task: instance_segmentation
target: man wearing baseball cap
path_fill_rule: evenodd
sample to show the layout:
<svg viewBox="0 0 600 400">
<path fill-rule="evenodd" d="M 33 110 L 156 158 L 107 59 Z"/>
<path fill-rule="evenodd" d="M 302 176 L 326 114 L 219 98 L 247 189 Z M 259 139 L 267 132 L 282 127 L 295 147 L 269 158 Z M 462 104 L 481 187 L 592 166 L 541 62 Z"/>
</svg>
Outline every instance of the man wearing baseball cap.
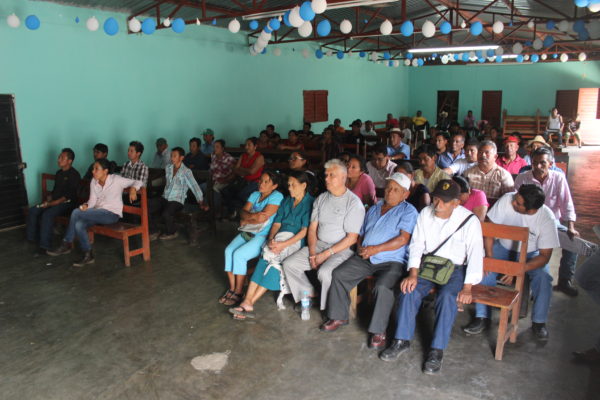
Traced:
<svg viewBox="0 0 600 400">
<path fill-rule="evenodd" d="M 410 180 L 405 174 L 396 173 L 387 178 L 384 198 L 368 210 L 358 240 L 357 254 L 351 257 L 334 270 L 331 287 L 328 296 L 327 314 L 330 319 L 320 327 L 322 331 L 331 332 L 348 323 L 348 317 L 350 301 L 349 292 L 368 276 L 377 275 L 374 292 L 375 296 L 375 305 L 369 329 L 371 336 L 369 347 L 376 349 L 385 348 L 387 327 L 394 300 L 394 287 L 405 271 L 405 266 L 408 258 L 407 247 L 418 216 L 416 209 L 409 203 L 405 201 L 409 194 Z"/>
<path fill-rule="evenodd" d="M 497 158 L 496 163 L 501 167 L 505 169 L 512 175 L 517 175 L 523 167 L 528 165 L 526 161 L 517 154 L 519 147 L 519 137 L 510 135 L 506 138 L 504 142 L 505 154 Z"/>
<path fill-rule="evenodd" d="M 460 188 L 454 181 L 445 179 L 439 182 L 431 194 L 433 201 L 431 205 L 423 209 L 418 217 L 409 248 L 408 275 L 400 284 L 401 292 L 398 299 L 397 326 L 395 337 L 390 346 L 379 355 L 380 359 L 387 361 L 396 361 L 401 354 L 409 349 L 416 325 L 416 317 L 423 300 L 433 288 L 437 288 L 435 311 L 436 316 L 432 343 L 423 367 L 423 373 L 434 374 L 441 370 L 444 349 L 447 347 L 458 308 L 458 303 L 467 304 L 472 303 L 471 287 L 481 281 L 483 274 L 483 240 L 480 222 L 471 212 L 459 205 Z M 422 257 L 430 253 L 453 261 L 455 267 L 447 283 L 441 285 L 418 276 Z"/>
</svg>

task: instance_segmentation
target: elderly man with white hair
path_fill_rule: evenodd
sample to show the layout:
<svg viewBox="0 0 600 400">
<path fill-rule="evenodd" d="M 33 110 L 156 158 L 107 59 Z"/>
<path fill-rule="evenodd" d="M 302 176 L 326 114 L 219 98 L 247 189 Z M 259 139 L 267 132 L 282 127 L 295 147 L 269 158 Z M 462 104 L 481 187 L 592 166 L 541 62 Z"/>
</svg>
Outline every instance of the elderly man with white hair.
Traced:
<svg viewBox="0 0 600 400">
<path fill-rule="evenodd" d="M 377 279 L 374 288 L 375 305 L 368 331 L 372 334 L 368 346 L 374 349 L 385 347 L 387 326 L 395 299 L 394 288 L 404 273 L 408 257 L 408 245 L 419 214 L 413 205 L 405 201 L 409 194 L 411 180 L 405 174 L 395 173 L 387 179 L 384 198 L 368 210 L 358 241 L 357 254 L 347 260 L 334 270 L 332 284 L 329 294 L 327 312 L 329 320 L 320 327 L 322 331 L 331 332 L 348 323 L 349 307 L 350 302 L 349 293 L 359 282 L 368 276 L 375 275 Z"/>
<path fill-rule="evenodd" d="M 325 180 L 327 191 L 319 196 L 314 202 L 308 233 L 307 245 L 283 261 L 283 269 L 291 292 L 295 302 L 300 302 L 305 292 L 311 297 L 315 297 L 314 289 L 307 277 L 305 272 L 311 269 L 318 270 L 318 278 L 321 283 L 320 306 L 321 311 L 325 309 L 327 296 L 331 282 L 333 270 L 353 255 L 350 247 L 356 243 L 364 220 L 365 210 L 361 200 L 351 191 L 346 188 L 347 171 L 346 166 L 343 162 L 337 159 L 332 159 L 325 163 Z"/>
</svg>

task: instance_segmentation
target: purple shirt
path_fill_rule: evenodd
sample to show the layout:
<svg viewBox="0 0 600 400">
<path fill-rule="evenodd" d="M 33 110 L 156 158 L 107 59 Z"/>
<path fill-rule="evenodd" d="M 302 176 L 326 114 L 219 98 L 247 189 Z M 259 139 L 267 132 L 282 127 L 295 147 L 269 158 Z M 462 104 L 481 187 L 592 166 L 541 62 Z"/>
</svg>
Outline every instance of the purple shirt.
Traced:
<svg viewBox="0 0 600 400">
<path fill-rule="evenodd" d="M 545 205 L 551 209 L 557 220 L 576 221 L 576 215 L 570 191 L 565 175 L 555 171 L 550 170 L 548 176 L 542 184 L 533 176 L 533 171 L 529 171 L 519 174 L 515 179 L 515 191 L 522 185 L 527 184 L 534 184 L 541 187 L 545 194 Z"/>
</svg>

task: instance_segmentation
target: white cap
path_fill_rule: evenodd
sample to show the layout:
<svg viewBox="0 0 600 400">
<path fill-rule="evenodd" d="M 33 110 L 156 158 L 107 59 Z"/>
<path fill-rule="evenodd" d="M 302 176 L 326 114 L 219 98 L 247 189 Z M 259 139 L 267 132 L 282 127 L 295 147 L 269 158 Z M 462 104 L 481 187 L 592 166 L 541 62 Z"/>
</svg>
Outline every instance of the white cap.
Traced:
<svg viewBox="0 0 600 400">
<path fill-rule="evenodd" d="M 408 190 L 410 189 L 411 182 L 409 178 L 405 175 L 401 173 L 394 173 L 389 177 L 385 180 L 392 180 L 405 189 Z"/>
</svg>

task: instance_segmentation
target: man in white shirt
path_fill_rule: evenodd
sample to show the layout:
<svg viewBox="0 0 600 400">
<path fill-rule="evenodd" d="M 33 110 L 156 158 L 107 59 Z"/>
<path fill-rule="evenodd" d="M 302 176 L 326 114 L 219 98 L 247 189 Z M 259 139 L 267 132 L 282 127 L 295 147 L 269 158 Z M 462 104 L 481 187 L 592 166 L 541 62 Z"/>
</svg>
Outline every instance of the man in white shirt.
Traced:
<svg viewBox="0 0 600 400">
<path fill-rule="evenodd" d="M 409 248 L 408 275 L 401 283 L 401 293 L 398 299 L 397 328 L 394 342 L 378 356 L 385 361 L 396 361 L 403 352 L 409 349 L 416 325 L 416 317 L 423 299 L 427 296 L 432 288 L 437 288 L 435 307 L 436 318 L 432 343 L 426 360 L 423 367 L 423 373 L 434 374 L 441 370 L 443 354 L 443 350 L 447 347 L 458 308 L 457 303 L 468 304 L 472 302 L 471 287 L 481 281 L 483 273 L 483 240 L 480 222 L 471 212 L 459 205 L 460 188 L 454 181 L 445 179 L 439 182 L 432 193 L 433 204 L 423 209 L 418 217 Z M 456 265 L 448 282 L 444 285 L 439 285 L 419 276 L 419 271 L 422 257 L 432 252 L 436 256 L 450 259 Z"/>
<path fill-rule="evenodd" d="M 156 140 L 156 147 L 157 151 L 154 156 L 153 160 L 150 167 L 158 169 L 165 169 L 168 164 L 170 164 L 170 157 L 171 153 L 168 147 L 168 142 L 164 138 L 160 138 Z"/>
<path fill-rule="evenodd" d="M 388 178 L 393 174 L 397 164 L 390 160 L 387 151 L 387 147 L 384 145 L 377 145 L 373 151 L 373 159 L 367 163 L 367 167 L 368 175 L 372 178 L 376 188 L 382 191 L 386 186 Z"/>
<path fill-rule="evenodd" d="M 533 184 L 527 184 L 520 186 L 518 192 L 508 193 L 501 197 L 488 213 L 488 218 L 494 223 L 529 228 L 529 236 L 527 253 L 526 272 L 530 280 L 531 290 L 534 299 L 531 317 L 532 321 L 532 330 L 538 340 L 547 341 L 549 336 L 545 325 L 548 314 L 552 292 L 552 278 L 549 272 L 548 263 L 551 257 L 553 248 L 560 247 L 554 214 L 548 207 L 544 205 L 545 197 L 544 191 L 540 187 Z M 505 239 L 495 241 L 491 238 L 485 238 L 486 254 L 493 254 L 493 258 L 517 261 L 521 243 Z M 476 304 L 476 314 L 472 322 L 464 328 L 465 333 L 478 334 L 482 332 L 488 324 L 490 315 L 490 308 L 482 304 Z M 497 273 L 488 273 L 480 283 L 489 286 L 496 286 Z M 502 282 L 508 284 L 512 284 L 512 277 L 505 277 Z"/>
<path fill-rule="evenodd" d="M 471 139 L 466 143 L 464 151 L 466 157 L 455 160 L 449 167 L 443 169 L 444 172 L 451 176 L 456 174 L 461 175 L 468 169 L 476 165 L 477 165 L 478 153 L 479 142 L 475 139 Z"/>
</svg>

